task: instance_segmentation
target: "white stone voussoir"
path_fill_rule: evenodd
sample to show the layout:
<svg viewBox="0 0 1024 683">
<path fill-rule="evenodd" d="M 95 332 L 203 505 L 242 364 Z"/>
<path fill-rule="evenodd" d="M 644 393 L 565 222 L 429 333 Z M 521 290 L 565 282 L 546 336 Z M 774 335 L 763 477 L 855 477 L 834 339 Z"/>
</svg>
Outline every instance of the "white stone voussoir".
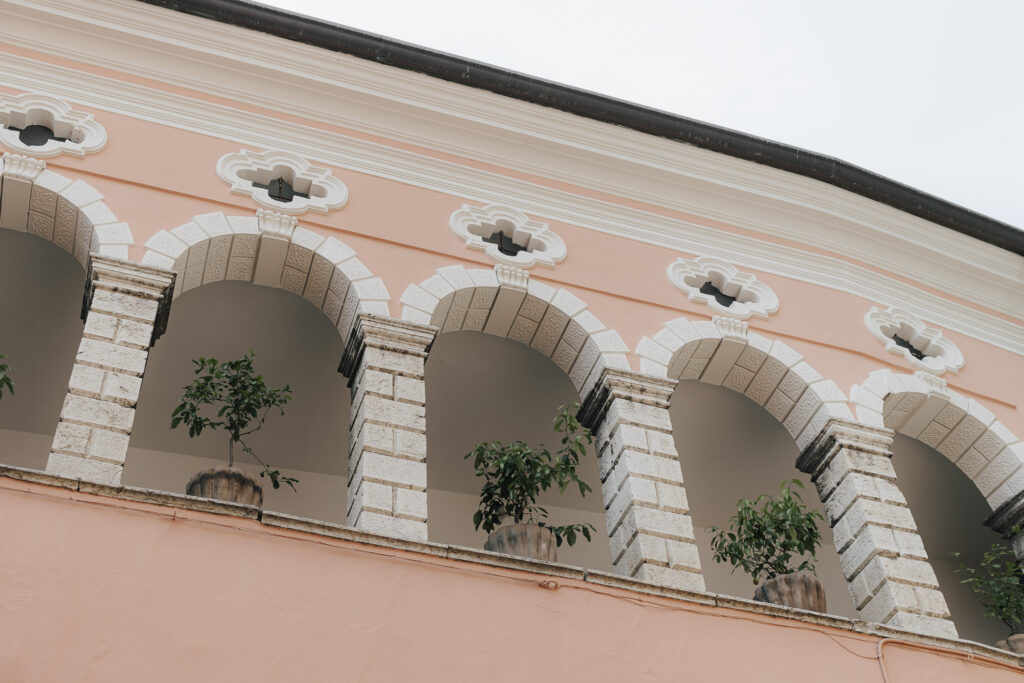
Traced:
<svg viewBox="0 0 1024 683">
<path fill-rule="evenodd" d="M 91 253 L 127 260 L 129 248 L 135 243 L 129 225 L 119 221 L 105 203 L 101 194 L 82 181 L 74 181 L 48 170 L 45 161 L 17 154 L 5 153 L 0 159 L 0 228 L 29 232 L 52 242 L 72 255 L 85 267 Z"/>
<path fill-rule="evenodd" d="M 691 322 L 682 317 L 670 320 L 652 337 L 642 337 L 635 350 L 644 374 L 676 380 L 688 379 L 723 386 L 745 395 L 761 405 L 786 428 L 802 448 L 812 441 L 829 418 L 852 419 L 846 396 L 832 380 L 825 379 L 794 350 L 780 341 L 774 341 L 749 330 L 747 321 L 736 318 L 715 317 L 712 321 Z"/>
<path fill-rule="evenodd" d="M 410 285 L 402 295 L 402 320 L 437 327 L 442 333 L 465 330 L 479 331 L 516 340 L 534 348 L 555 361 L 570 378 L 584 397 L 592 385 L 596 370 L 607 367 L 629 367 L 628 348 L 617 331 L 608 329 L 580 298 L 564 289 L 556 289 L 532 279 L 526 271 L 506 264 L 499 264 L 493 269 L 468 269 L 460 265 L 443 267 L 422 283 Z"/>
<path fill-rule="evenodd" d="M 934 448 L 956 464 L 973 482 L 994 510 L 1006 501 L 1024 490 L 1023 477 L 1014 478 L 1021 467 L 1020 459 L 1004 456 L 1008 449 L 1019 448 L 1020 439 L 995 418 L 991 411 L 974 399 L 966 397 L 949 388 L 941 378 L 926 372 L 900 375 L 886 369 L 874 371 L 860 384 L 853 387 L 850 394 L 858 421 L 888 428 L 921 441 Z"/>
<path fill-rule="evenodd" d="M 178 271 L 179 279 L 174 292 L 175 297 L 191 289 L 222 280 L 235 280 L 284 289 L 308 300 L 318 307 L 339 331 L 344 342 L 348 340 L 357 312 L 389 316 L 390 295 L 382 280 L 376 278 L 351 249 L 336 238 L 323 236 L 298 224 L 294 216 L 260 209 L 255 216 L 225 216 L 220 212 L 198 215 L 188 222 L 169 231 L 161 230 L 147 241 L 142 264 Z"/>
</svg>

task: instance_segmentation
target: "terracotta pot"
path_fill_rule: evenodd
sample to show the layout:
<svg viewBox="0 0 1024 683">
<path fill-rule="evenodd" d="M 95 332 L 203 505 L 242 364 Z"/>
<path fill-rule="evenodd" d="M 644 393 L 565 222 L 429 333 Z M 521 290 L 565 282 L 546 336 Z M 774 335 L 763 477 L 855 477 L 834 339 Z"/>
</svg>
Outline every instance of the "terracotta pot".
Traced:
<svg viewBox="0 0 1024 683">
<path fill-rule="evenodd" d="M 1013 652 L 1019 654 L 1024 654 L 1024 634 L 1012 634 L 1006 639 L 995 642 L 995 647 Z"/>
<path fill-rule="evenodd" d="M 826 597 L 822 584 L 814 575 L 807 572 L 779 575 L 766 581 L 757 587 L 753 599 L 759 601 L 772 603 L 822 613 L 826 612 Z"/>
<path fill-rule="evenodd" d="M 262 489 L 253 478 L 239 470 L 222 468 L 211 468 L 198 473 L 191 478 L 186 487 L 186 494 L 188 495 L 261 507 L 263 499 Z"/>
<path fill-rule="evenodd" d="M 550 529 L 533 524 L 518 523 L 505 525 L 490 533 L 484 546 L 486 550 L 548 562 L 557 562 L 557 543 L 555 535 Z"/>
</svg>

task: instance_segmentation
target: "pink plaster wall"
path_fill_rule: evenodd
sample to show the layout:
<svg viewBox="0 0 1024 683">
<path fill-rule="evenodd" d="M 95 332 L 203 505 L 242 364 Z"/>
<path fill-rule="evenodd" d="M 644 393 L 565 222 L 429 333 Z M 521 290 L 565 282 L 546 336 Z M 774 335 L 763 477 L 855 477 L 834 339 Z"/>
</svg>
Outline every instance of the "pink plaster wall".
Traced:
<svg viewBox="0 0 1024 683">
<path fill-rule="evenodd" d="M 265 527 L 254 521 L 119 500 L 0 478 L 0 543 L 6 559 L 0 566 L 0 665 L 4 681 L 329 681 L 523 681 L 546 680 L 611 681 L 828 681 L 836 683 L 882 681 L 877 637 L 765 615 L 647 596 L 559 577 L 557 590 L 540 588 L 534 575 Z M 932 680 L 983 683 L 1021 680 L 1018 669 L 979 657 L 967 663 L 963 654 L 940 654 L 911 645 L 888 643 L 883 652 L 890 683 Z"/>
<path fill-rule="evenodd" d="M 50 168 L 69 177 L 83 180 L 102 192 L 115 215 L 132 226 L 135 239 L 132 258 L 141 259 L 147 239 L 161 229 L 171 229 L 198 214 L 219 210 L 229 215 L 252 215 L 258 206 L 247 197 L 232 194 L 214 170 L 220 156 L 243 148 L 241 144 L 101 111 L 95 112 L 109 133 L 109 144 L 102 152 L 79 160 L 63 156 L 47 161 Z M 336 237 L 354 249 L 372 272 L 383 279 L 392 296 L 391 314 L 401 316 L 400 297 L 408 285 L 421 282 L 440 267 L 460 263 L 469 267 L 491 268 L 494 264 L 479 252 L 467 250 L 448 228 L 448 218 L 466 199 L 342 168 L 331 169 L 350 188 L 350 200 L 344 208 L 325 215 L 308 213 L 300 217 L 301 226 Z M 530 276 L 579 295 L 606 326 L 617 330 L 632 350 L 643 336 L 652 336 L 672 318 L 709 319 L 711 310 L 691 303 L 668 280 L 663 269 L 678 256 L 696 256 L 604 234 L 575 225 L 547 221 L 568 245 L 569 257 L 555 268 L 535 267 Z M 857 296 L 758 271 L 757 276 L 775 289 L 782 303 L 779 313 L 766 320 L 752 319 L 750 329 L 793 346 L 824 376 L 834 380 L 845 391 L 876 369 L 889 368 L 900 374 L 915 370 L 885 349 L 864 327 L 863 314 L 876 303 Z M 959 334 L 943 330 L 962 350 L 968 362 L 959 374 L 946 376 L 950 387 L 980 401 L 1018 435 L 1024 434 L 1024 408 L 1019 389 L 1024 381 L 1024 363 L 1020 356 Z M 235 102 L 104 69 L 4 45 L 4 50 L 112 77 L 329 130 L 462 164 L 466 167 L 501 174 L 606 201 L 612 201 L 728 232 L 751 235 L 749 230 L 608 195 L 338 127 L 263 110 L 251 102 Z M 753 235 L 764 240 L 822 252 L 768 235 Z M 844 254 L 829 254 L 854 263 Z M 630 356 L 635 369 L 639 359 Z"/>
</svg>

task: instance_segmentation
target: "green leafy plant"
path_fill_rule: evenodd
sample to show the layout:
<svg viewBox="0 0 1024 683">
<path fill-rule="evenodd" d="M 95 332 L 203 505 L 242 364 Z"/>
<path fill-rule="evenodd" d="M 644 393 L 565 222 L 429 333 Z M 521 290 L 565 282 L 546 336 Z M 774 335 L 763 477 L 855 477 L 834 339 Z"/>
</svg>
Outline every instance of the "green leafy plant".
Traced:
<svg viewBox="0 0 1024 683">
<path fill-rule="evenodd" d="M 773 496 L 763 494 L 753 501 L 742 499 L 737 502 L 737 512 L 729 521 L 729 530 L 723 530 L 715 526 L 710 529 L 713 535 L 711 543 L 715 561 L 722 563 L 728 562 L 751 576 L 755 584 L 782 574 L 787 574 L 805 570 L 814 573 L 814 558 L 822 539 L 816 522 L 823 519 L 819 512 L 808 510 L 800 494 L 794 487 L 804 488 L 798 479 L 782 482 L 779 495 Z M 796 560 L 806 555 L 810 556 L 794 566 Z"/>
<path fill-rule="evenodd" d="M 11 379 L 10 374 L 11 368 L 7 363 L 0 362 L 0 398 L 2 398 L 4 388 L 10 393 L 13 394 L 14 390 L 13 380 Z M 4 354 L 0 354 L 0 361 L 6 357 Z"/>
<path fill-rule="evenodd" d="M 283 407 L 292 398 L 289 384 L 281 389 L 272 389 L 267 386 L 262 376 L 256 374 L 253 366 L 254 354 L 251 350 L 246 356 L 237 360 L 221 362 L 214 358 L 201 358 L 193 360 L 197 377 L 190 385 L 186 386 L 180 403 L 172 412 L 171 429 L 183 424 L 189 428 L 189 437 L 197 437 L 205 428 L 226 430 L 229 435 L 229 468 L 234 465 L 234 448 L 236 443 L 262 467 L 260 476 L 269 478 L 275 490 L 285 483 L 294 490 L 297 479 L 282 475 L 279 470 L 272 469 L 247 446 L 243 438 L 259 430 L 263 425 L 270 411 L 277 408 L 283 416 Z M 213 417 L 201 413 L 204 409 L 217 411 Z"/>
<path fill-rule="evenodd" d="M 549 528 L 555 536 L 558 547 L 564 540 L 572 547 L 580 534 L 589 542 L 594 527 L 588 523 L 555 526 L 541 521 L 547 518 L 549 512 L 536 504 L 537 496 L 555 485 L 563 494 L 570 484 L 577 486 L 582 497 L 591 491 L 591 487 L 579 478 L 576 470 L 593 437 L 589 430 L 581 426 L 575 416 L 579 404 L 560 405 L 553 422 L 554 430 L 561 433 L 561 448 L 553 454 L 545 447 L 533 448 L 520 441 L 507 443 L 495 442 L 479 443 L 465 458 L 472 458 L 476 475 L 486 479 L 481 491 L 480 505 L 473 517 L 474 527 L 489 533 L 506 521 L 530 523 Z"/>
<path fill-rule="evenodd" d="M 1024 573 L 1013 551 L 1002 543 L 995 543 L 982 556 L 979 567 L 968 567 L 962 561 L 956 572 L 961 577 L 961 582 L 969 586 L 984 609 L 984 616 L 1000 619 L 1015 635 L 1024 631 Z M 1022 531 L 1019 526 L 1010 531 L 1012 536 Z M 954 558 L 960 558 L 960 553 L 956 552 L 950 554 Z"/>
</svg>

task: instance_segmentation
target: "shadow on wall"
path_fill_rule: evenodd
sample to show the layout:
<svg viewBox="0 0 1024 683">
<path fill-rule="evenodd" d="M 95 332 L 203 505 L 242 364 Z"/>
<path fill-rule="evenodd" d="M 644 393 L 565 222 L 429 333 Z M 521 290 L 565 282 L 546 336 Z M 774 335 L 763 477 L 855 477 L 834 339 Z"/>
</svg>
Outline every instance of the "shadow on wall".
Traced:
<svg viewBox="0 0 1024 683">
<path fill-rule="evenodd" d="M 714 525 L 725 527 L 736 510 L 736 501 L 741 498 L 752 499 L 763 493 L 775 494 L 783 481 L 797 478 L 805 484 L 801 494 L 809 508 L 822 512 L 823 507 L 813 484 L 795 466 L 799 451 L 788 431 L 763 408 L 743 395 L 729 389 L 696 381 L 682 380 L 671 399 L 670 411 L 676 445 L 679 455 L 702 567 L 709 591 L 750 599 L 756 586 L 740 569 L 733 573 L 731 565 L 715 563 L 712 558 L 708 528 Z M 825 588 L 829 613 L 853 618 L 856 614 L 827 522 L 819 521 L 822 544 L 817 554 L 816 571 Z"/>
<path fill-rule="evenodd" d="M 430 541 L 482 548 L 487 534 L 473 529 L 472 517 L 477 507 L 482 480 L 475 477 L 472 464 L 463 457 L 480 441 L 523 441 L 532 446 L 544 444 L 554 451 L 560 446 L 559 437 L 551 428 L 558 405 L 581 401 L 570 379 L 555 363 L 536 350 L 512 340 L 476 332 L 455 332 L 438 336 L 426 363 L 429 537 Z M 591 447 L 581 466 L 580 475 L 594 490 L 582 499 L 577 490 L 561 495 L 551 491 L 537 501 L 549 511 L 552 524 L 590 522 L 597 529 L 593 542 L 579 541 L 571 548 L 564 545 L 558 550 L 558 562 L 605 571 L 612 571 L 595 450 Z"/>
<path fill-rule="evenodd" d="M 294 396 L 282 415 L 271 413 L 263 429 L 246 441 L 268 464 L 299 480 L 297 493 L 285 487 L 276 491 L 263 479 L 266 509 L 344 524 L 350 398 L 345 378 L 336 371 L 344 349 L 336 329 L 319 310 L 303 299 L 286 291 L 239 282 L 218 282 L 189 291 L 174 302 L 167 331 L 152 350 L 141 393 L 123 479 L 123 484 L 183 493 L 188 479 L 202 469 L 227 463 L 227 433 L 205 431 L 191 440 L 185 427 L 170 430 L 170 416 L 182 393 L 182 387 L 194 380 L 192 358 L 213 356 L 223 361 L 239 358 L 251 349 L 256 352 L 255 367 L 272 388 L 291 384 Z M 248 456 L 240 455 L 240 467 L 254 473 L 258 470 Z"/>
<path fill-rule="evenodd" d="M 78 347 L 82 336 L 83 324 L 80 317 L 85 274 L 80 264 L 68 253 L 56 245 L 29 233 L 0 230 L 0 353 L 8 355 L 5 361 L 11 365 L 15 388 L 13 396 L 5 394 L 0 405 L 0 459 L 4 464 L 40 469 L 45 468 Z"/>
<path fill-rule="evenodd" d="M 972 481 L 948 458 L 929 446 L 915 439 L 897 434 L 893 449 L 893 464 L 902 491 L 908 502 L 952 617 L 961 638 L 989 644 L 1006 637 L 1008 630 L 998 619 L 983 618 L 983 609 L 967 586 L 963 585 L 954 570 L 961 562 L 950 557 L 950 552 L 961 552 L 964 563 L 977 567 L 982 554 L 1001 537 L 982 523 L 993 512 Z"/>
</svg>

